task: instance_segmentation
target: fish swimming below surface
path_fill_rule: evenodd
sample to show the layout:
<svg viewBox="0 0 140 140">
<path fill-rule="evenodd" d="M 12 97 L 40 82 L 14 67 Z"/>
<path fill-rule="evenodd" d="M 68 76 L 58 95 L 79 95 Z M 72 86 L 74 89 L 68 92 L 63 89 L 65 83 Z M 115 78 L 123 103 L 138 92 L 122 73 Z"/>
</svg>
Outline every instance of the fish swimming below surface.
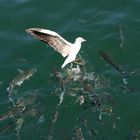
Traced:
<svg viewBox="0 0 140 140">
<path fill-rule="evenodd" d="M 26 71 L 20 71 L 20 72 L 10 83 L 8 88 L 7 89 L 8 95 L 10 98 L 13 91 L 16 86 L 21 86 L 21 85 L 24 81 L 29 79 L 37 70 L 34 68 Z"/>
<path fill-rule="evenodd" d="M 117 70 L 117 71 L 122 72 L 122 67 L 112 60 L 112 58 L 104 51 L 100 51 L 99 53 L 102 58 L 109 64 Z"/>
<path fill-rule="evenodd" d="M 122 29 L 122 26 L 119 24 L 117 28 L 118 29 L 119 41 L 119 45 L 121 49 L 123 48 L 124 44 L 124 37 Z"/>
</svg>

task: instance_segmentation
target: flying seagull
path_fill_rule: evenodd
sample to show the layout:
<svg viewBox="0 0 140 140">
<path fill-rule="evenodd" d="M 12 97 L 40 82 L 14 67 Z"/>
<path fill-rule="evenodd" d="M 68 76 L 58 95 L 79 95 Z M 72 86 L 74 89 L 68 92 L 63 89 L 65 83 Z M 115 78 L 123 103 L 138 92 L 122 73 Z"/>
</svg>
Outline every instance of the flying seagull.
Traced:
<svg viewBox="0 0 140 140">
<path fill-rule="evenodd" d="M 63 69 L 66 65 L 70 63 L 76 59 L 76 56 L 80 50 L 81 46 L 81 43 L 85 41 L 87 41 L 81 37 L 76 38 L 74 43 L 71 43 L 66 40 L 65 39 L 55 32 L 50 30 L 39 28 L 28 28 L 30 29 L 26 29 L 26 32 L 30 34 L 36 38 L 42 41 L 47 44 L 51 47 L 55 49 L 54 50 L 60 53 L 63 57 L 64 57 L 68 56 L 67 57 L 61 67 Z"/>
</svg>

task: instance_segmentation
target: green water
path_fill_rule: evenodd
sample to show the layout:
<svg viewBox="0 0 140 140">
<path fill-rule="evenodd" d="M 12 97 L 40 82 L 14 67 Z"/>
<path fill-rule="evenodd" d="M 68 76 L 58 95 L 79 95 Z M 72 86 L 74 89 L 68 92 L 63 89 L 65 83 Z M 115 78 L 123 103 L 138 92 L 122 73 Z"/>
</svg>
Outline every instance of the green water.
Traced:
<svg viewBox="0 0 140 140">
<path fill-rule="evenodd" d="M 37 72 L 28 80 L 23 83 L 20 87 L 17 87 L 17 94 L 13 96 L 15 100 L 22 98 L 24 99 L 30 96 L 35 98 L 33 103 L 28 105 L 27 108 L 37 110 L 37 115 L 29 115 L 29 113 L 17 114 L 13 117 L 2 121 L 0 121 L 0 140 L 12 140 L 19 139 L 16 135 L 15 131 L 17 118 L 23 118 L 23 124 L 19 134 L 21 140 L 28 139 L 40 140 L 49 139 L 49 136 L 56 140 L 84 140 L 133 140 L 140 139 L 140 101 L 140 73 L 140 47 L 139 49 L 140 42 L 139 38 L 140 34 L 140 15 L 140 0 L 132 0 L 126 1 L 119 0 L 115 1 L 111 0 L 107 1 L 79 0 L 70 0 L 72 1 L 62 0 L 57 1 L 53 0 L 40 1 L 38 0 L 0 0 L 0 77 L 0 113 L 1 115 L 11 110 L 13 107 L 12 103 L 8 100 L 6 89 L 9 85 L 10 81 L 18 74 L 18 69 L 25 70 L 36 68 Z M 102 76 L 108 81 L 110 86 L 96 91 L 98 95 L 106 91 L 111 97 L 114 102 L 108 106 L 112 108 L 111 114 L 103 114 L 101 120 L 98 119 L 99 115 L 99 111 L 97 110 L 93 111 L 86 102 L 80 106 L 77 102 L 77 96 L 75 97 L 64 95 L 64 100 L 57 110 L 56 108 L 59 102 L 59 93 L 58 91 L 59 85 L 52 73 L 54 67 L 63 73 L 66 71 L 60 68 L 64 60 L 61 56 L 46 45 L 30 37 L 25 31 L 25 28 L 36 27 L 45 28 L 56 31 L 68 40 L 68 41 L 73 42 L 77 36 L 81 36 L 87 40 L 87 42 L 83 44 L 80 52 L 80 56 L 85 59 L 87 73 L 93 72 L 97 75 Z M 119 87 L 124 86 L 122 80 L 124 77 L 110 65 L 102 59 L 98 52 L 102 50 L 105 51 L 111 56 L 114 61 L 123 67 L 124 71 L 133 72 L 132 74 L 128 74 L 126 89 L 129 90 L 125 92 Z M 121 25 L 124 39 L 124 43 L 122 49 L 120 46 L 120 37 L 118 29 L 118 25 Z M 56 123 L 52 124 L 54 114 L 58 112 Z M 75 132 L 81 129 L 81 134 L 79 139 Z M 67 87 L 76 87 L 72 82 L 71 85 L 67 84 Z M 8 127 L 9 121 L 13 124 Z M 41 116 L 44 116 L 41 122 Z M 79 84 L 78 87 L 83 88 Z M 95 134 L 91 131 L 94 130 Z"/>
</svg>

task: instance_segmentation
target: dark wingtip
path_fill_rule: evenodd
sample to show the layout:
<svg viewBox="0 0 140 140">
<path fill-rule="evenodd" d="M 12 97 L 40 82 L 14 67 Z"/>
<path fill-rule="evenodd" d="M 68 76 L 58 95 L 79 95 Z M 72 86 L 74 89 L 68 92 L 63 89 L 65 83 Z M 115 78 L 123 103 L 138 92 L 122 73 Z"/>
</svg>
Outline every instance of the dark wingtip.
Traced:
<svg viewBox="0 0 140 140">
<path fill-rule="evenodd" d="M 40 31 L 42 29 L 40 28 L 29 28 L 24 30 L 31 31 Z"/>
<path fill-rule="evenodd" d="M 36 32 L 40 32 L 41 30 L 41 28 L 29 28 L 24 30 L 27 31 L 25 32 L 32 34 L 34 34 Z"/>
<path fill-rule="evenodd" d="M 35 28 L 27 28 L 29 29 L 25 29 L 25 32 L 35 37 L 35 32 L 36 32 Z"/>
<path fill-rule="evenodd" d="M 25 32 L 30 33 L 32 32 L 31 28 L 27 29 L 25 29 Z"/>
</svg>

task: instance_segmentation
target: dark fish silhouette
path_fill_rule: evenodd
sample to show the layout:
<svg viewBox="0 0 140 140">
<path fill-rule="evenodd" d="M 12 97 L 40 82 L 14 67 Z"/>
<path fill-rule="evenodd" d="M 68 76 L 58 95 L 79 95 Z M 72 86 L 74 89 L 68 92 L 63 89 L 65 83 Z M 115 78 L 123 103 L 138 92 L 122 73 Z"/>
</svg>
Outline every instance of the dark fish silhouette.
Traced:
<svg viewBox="0 0 140 140">
<path fill-rule="evenodd" d="M 109 64 L 113 67 L 118 71 L 121 72 L 122 71 L 121 66 L 117 64 L 117 63 L 112 60 L 111 56 L 110 56 L 104 51 L 100 51 L 99 53 L 102 58 Z"/>
</svg>

